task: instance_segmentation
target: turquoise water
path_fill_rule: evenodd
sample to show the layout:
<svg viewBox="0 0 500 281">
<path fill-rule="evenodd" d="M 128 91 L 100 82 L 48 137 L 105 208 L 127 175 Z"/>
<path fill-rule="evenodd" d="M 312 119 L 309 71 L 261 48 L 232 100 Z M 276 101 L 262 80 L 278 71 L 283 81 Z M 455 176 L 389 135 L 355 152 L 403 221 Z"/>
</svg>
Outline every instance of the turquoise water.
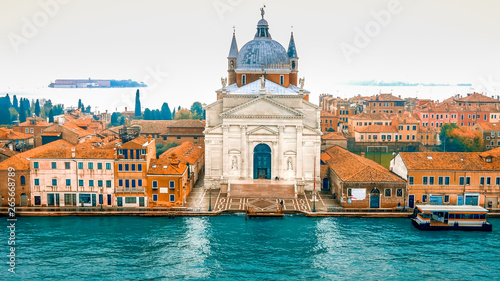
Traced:
<svg viewBox="0 0 500 281">
<path fill-rule="evenodd" d="M 13 275 L 7 271 L 8 237 L 5 218 L 0 218 L 4 238 L 1 251 L 0 276 L 1 280 L 168 280 L 191 279 L 246 280 L 345 280 L 500 280 L 500 219 L 490 219 L 494 226 L 494 232 L 422 232 L 415 229 L 408 219 L 310 218 L 291 216 L 280 219 L 254 219 L 245 221 L 244 216 L 167 218 L 123 217 L 23 217 L 18 220 L 16 232 L 17 246 L 17 274 Z"/>
</svg>

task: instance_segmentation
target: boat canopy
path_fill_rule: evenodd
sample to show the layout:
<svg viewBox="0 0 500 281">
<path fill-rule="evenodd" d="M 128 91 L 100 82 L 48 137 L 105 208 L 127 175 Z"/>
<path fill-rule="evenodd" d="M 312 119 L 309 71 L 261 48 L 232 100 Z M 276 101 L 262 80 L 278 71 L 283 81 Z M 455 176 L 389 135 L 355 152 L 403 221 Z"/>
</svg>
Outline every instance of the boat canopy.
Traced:
<svg viewBox="0 0 500 281">
<path fill-rule="evenodd" d="M 488 212 L 488 210 L 484 208 L 478 206 L 460 205 L 416 205 L 416 209 L 417 208 L 424 212 L 427 211 L 434 212 L 438 211 L 445 212 Z"/>
</svg>

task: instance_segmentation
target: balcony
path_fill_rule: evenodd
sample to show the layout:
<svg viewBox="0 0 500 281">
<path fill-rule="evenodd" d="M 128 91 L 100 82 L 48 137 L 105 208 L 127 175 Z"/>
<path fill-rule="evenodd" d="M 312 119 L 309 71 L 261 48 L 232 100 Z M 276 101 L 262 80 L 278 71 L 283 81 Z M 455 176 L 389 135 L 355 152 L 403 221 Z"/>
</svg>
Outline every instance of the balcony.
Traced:
<svg viewBox="0 0 500 281">
<path fill-rule="evenodd" d="M 145 193 L 145 189 L 144 187 L 134 188 L 129 188 L 117 187 L 116 189 L 116 193 Z"/>
</svg>

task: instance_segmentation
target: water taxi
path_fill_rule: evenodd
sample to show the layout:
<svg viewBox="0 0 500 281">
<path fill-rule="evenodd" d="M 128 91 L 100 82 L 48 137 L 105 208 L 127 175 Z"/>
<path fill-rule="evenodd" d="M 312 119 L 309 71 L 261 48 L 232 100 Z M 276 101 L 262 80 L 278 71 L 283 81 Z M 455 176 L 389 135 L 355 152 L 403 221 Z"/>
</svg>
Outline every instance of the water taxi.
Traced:
<svg viewBox="0 0 500 281">
<path fill-rule="evenodd" d="M 488 209 L 476 206 L 435 205 L 416 205 L 412 218 L 412 222 L 415 227 L 421 230 L 467 230 L 492 231 L 492 225 L 486 221 Z"/>
</svg>

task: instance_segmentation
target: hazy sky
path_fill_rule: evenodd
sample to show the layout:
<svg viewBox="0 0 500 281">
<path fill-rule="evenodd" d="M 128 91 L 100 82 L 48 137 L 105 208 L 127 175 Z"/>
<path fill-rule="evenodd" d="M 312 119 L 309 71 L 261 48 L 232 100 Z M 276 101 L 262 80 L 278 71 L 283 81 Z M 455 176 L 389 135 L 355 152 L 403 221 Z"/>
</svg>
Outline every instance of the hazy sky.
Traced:
<svg viewBox="0 0 500 281">
<path fill-rule="evenodd" d="M 151 86 L 151 96 L 165 101 L 184 99 L 186 106 L 196 99 L 208 103 L 217 99 L 214 91 L 220 87 L 220 77 L 227 75 L 227 58 L 234 24 L 239 48 L 253 38 L 263 1 L 240 0 L 178 1 L 145 0 L 139 1 L 109 0 L 50 0 L 28 1 L 0 0 L 0 92 L 21 87 L 45 87 L 56 78 L 78 78 L 131 79 L 145 82 Z M 500 0 L 472 1 L 386 1 L 369 0 L 365 1 L 307 1 L 273 0 L 265 2 L 271 36 L 287 48 L 292 24 L 300 62 L 299 76 L 307 78 L 305 87 L 316 95 L 337 91 L 335 83 L 357 80 L 370 80 L 454 83 L 500 82 Z"/>
</svg>

